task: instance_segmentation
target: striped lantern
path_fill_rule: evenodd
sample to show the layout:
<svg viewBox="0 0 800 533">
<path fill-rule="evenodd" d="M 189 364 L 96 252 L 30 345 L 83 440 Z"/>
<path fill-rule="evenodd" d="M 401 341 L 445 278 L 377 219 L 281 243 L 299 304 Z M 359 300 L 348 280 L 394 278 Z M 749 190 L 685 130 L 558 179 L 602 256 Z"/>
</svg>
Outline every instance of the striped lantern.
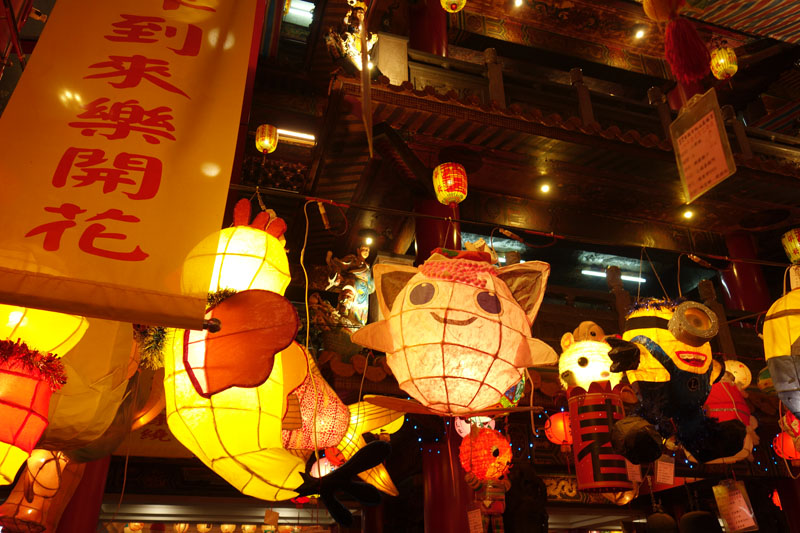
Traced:
<svg viewBox="0 0 800 533">
<path fill-rule="evenodd" d="M 733 76 L 737 72 L 738 68 L 737 58 L 733 48 L 723 43 L 723 44 L 713 49 L 710 54 L 711 59 L 710 66 L 711 72 L 717 79 L 726 80 Z"/>
<path fill-rule="evenodd" d="M 578 490 L 589 492 L 616 492 L 632 490 L 632 484 L 628 478 L 625 459 L 613 450 L 611 439 L 611 432 L 615 423 L 624 417 L 623 405 L 620 396 L 612 390 L 609 382 L 592 382 L 588 392 L 579 387 L 570 388 L 568 399 Z"/>
<path fill-rule="evenodd" d="M 276 127 L 268 124 L 262 124 L 257 128 L 256 135 L 256 148 L 264 154 L 271 153 L 276 150 L 278 143 L 278 131 Z"/>
<path fill-rule="evenodd" d="M 438 201 L 443 204 L 453 207 L 465 199 L 467 195 L 467 172 L 461 164 L 449 162 L 441 164 L 434 169 L 433 176 L 433 182 L 436 196 Z"/>
</svg>

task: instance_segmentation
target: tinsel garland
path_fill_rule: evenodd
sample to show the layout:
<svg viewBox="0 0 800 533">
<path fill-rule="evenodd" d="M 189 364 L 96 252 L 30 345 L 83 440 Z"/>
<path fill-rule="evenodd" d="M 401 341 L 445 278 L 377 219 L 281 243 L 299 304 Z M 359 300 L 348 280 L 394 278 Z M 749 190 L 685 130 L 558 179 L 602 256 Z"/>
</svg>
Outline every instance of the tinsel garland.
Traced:
<svg viewBox="0 0 800 533">
<path fill-rule="evenodd" d="M 0 340 L 0 366 L 6 367 L 10 369 L 21 368 L 33 377 L 46 381 L 52 391 L 58 391 L 67 381 L 65 371 L 63 366 L 56 356 L 50 353 L 43 353 L 30 348 L 20 340 L 16 342 L 8 340 Z"/>
<path fill-rule="evenodd" d="M 627 315 L 635 311 L 645 309 L 653 309 L 657 310 L 666 309 L 671 309 L 676 307 L 683 302 L 686 301 L 686 298 L 679 298 L 674 300 L 670 300 L 651 298 L 644 298 L 633 303 L 628 310 Z"/>
<path fill-rule="evenodd" d="M 220 304 L 220 303 L 238 292 L 234 289 L 222 289 L 212 293 L 208 293 L 207 300 L 207 310 L 209 310 Z"/>
<path fill-rule="evenodd" d="M 159 326 L 151 326 L 134 324 L 134 338 L 138 347 L 140 358 L 139 366 L 144 369 L 156 370 L 163 367 L 164 349 L 166 334 L 166 328 Z"/>
</svg>

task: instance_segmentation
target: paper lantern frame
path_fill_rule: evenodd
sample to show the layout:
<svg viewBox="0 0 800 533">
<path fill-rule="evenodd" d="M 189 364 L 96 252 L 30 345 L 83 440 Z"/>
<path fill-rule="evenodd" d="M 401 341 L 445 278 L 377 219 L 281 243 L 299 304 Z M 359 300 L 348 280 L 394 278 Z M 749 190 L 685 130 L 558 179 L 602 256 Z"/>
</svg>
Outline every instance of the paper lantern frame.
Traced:
<svg viewBox="0 0 800 533">
<path fill-rule="evenodd" d="M 438 201 L 445 205 L 455 206 L 466 198 L 468 189 L 467 179 L 467 175 L 466 171 L 462 165 L 458 163 L 443 163 L 435 168 L 433 172 L 433 183 L 436 196 Z M 459 1 L 461 0 L 442 0 L 442 6 L 446 2 L 450 3 Z"/>
</svg>

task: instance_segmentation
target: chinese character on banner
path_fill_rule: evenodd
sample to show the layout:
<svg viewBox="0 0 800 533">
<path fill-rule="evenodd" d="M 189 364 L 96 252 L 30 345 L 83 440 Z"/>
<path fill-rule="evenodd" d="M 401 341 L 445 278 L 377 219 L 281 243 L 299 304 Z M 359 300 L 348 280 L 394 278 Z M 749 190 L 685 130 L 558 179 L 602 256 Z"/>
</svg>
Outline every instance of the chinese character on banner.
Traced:
<svg viewBox="0 0 800 533">
<path fill-rule="evenodd" d="M 95 149 L 84 149 L 71 147 L 66 150 L 59 163 L 53 176 L 52 185 L 58 188 L 66 186 L 68 177 L 77 182 L 73 187 L 82 187 L 92 185 L 98 182 L 102 182 L 102 193 L 106 194 L 116 191 L 118 185 L 133 185 L 136 192 L 122 192 L 132 200 L 147 200 L 155 197 L 160 185 L 162 172 L 162 162 L 154 157 L 123 152 L 115 156 L 112 166 L 99 166 L 108 161 L 103 150 Z M 138 179 L 131 177 L 132 172 Z"/>
<path fill-rule="evenodd" d="M 202 327 L 205 308 L 205 288 L 182 287 L 179 274 L 186 256 L 206 236 L 220 229 L 232 169 L 251 54 L 258 45 L 253 39 L 264 18 L 256 0 L 157 0 L 149 3 L 138 0 L 62 0 L 48 21 L 48 29 L 37 42 L 36 54 L 46 59 L 29 63 L 4 111 L 0 127 L 0 169 L 4 190 L 0 203 L 6 223 L 0 249 L 0 303 L 24 306 L 34 301 L 46 309 L 124 322 L 143 323 L 190 329 Z M 209 37 L 225 35 L 224 45 Z"/>
<path fill-rule="evenodd" d="M 113 55 L 108 57 L 109 61 L 100 62 L 89 65 L 89 68 L 108 68 L 108 71 L 85 76 L 84 79 L 108 78 L 123 78 L 118 81 L 108 83 L 114 88 L 137 88 L 143 79 L 165 90 L 190 98 L 185 92 L 161 78 L 170 78 L 172 74 L 169 69 L 169 62 L 163 60 L 150 58 L 137 54 L 132 56 L 117 56 Z"/>
</svg>

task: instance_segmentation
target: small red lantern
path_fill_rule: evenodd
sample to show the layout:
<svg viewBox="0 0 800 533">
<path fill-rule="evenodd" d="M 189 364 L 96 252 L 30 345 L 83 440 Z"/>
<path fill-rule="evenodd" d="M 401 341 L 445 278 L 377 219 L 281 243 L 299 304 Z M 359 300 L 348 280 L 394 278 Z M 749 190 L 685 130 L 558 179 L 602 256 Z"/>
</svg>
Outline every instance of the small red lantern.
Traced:
<svg viewBox="0 0 800 533">
<path fill-rule="evenodd" d="M 477 430 L 477 434 L 473 433 L 469 436 L 463 439 L 459 449 L 460 462 L 465 471 L 473 473 L 477 479 L 483 481 L 489 479 L 498 479 L 507 473 L 512 459 L 512 450 L 509 441 L 498 431 L 484 427 Z"/>
<path fill-rule="evenodd" d="M 268 124 L 263 124 L 258 127 L 256 133 L 256 148 L 261 152 L 265 154 L 274 152 L 278 144 L 278 131 L 276 127 Z"/>
<path fill-rule="evenodd" d="M 544 426 L 545 435 L 550 442 L 563 446 L 569 446 L 573 444 L 573 439 L 570 424 L 569 412 L 559 412 L 549 417 Z"/>
<path fill-rule="evenodd" d="M 25 343 L 2 340 L 0 346 L 0 426 L 0 485 L 9 483 L 13 480 L 20 465 L 29 456 L 48 424 L 48 415 L 51 393 L 60 388 L 66 381 L 62 364 L 55 356 L 29 349 Z"/>
<path fill-rule="evenodd" d="M 443 163 L 435 168 L 433 174 L 433 182 L 437 200 L 441 203 L 453 207 L 465 199 L 467 195 L 467 175 L 466 171 L 462 165 L 457 163 Z"/>
<path fill-rule="evenodd" d="M 776 454 L 784 459 L 792 461 L 800 459 L 800 452 L 798 452 L 790 435 L 786 432 L 782 432 L 777 435 L 773 441 L 773 447 Z"/>
</svg>

